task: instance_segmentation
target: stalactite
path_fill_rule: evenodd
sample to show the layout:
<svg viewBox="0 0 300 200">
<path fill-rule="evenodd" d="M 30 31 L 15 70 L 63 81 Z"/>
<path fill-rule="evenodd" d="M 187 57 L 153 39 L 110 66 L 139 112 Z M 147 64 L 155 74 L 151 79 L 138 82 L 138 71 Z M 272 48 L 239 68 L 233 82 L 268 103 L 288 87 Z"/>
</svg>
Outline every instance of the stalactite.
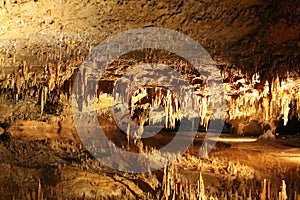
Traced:
<svg viewBox="0 0 300 200">
<path fill-rule="evenodd" d="M 148 110 L 159 107 L 163 105 L 164 106 L 165 120 L 165 124 L 167 128 L 175 128 L 176 119 L 177 120 L 179 120 L 181 116 L 179 115 L 180 111 L 179 104 L 177 98 L 173 95 L 171 91 L 168 90 L 163 93 L 165 94 L 161 93 L 163 92 L 161 88 L 140 88 L 139 91 L 134 94 L 131 98 L 131 109 L 130 113 L 132 117 L 133 116 L 135 110 L 140 108 L 146 112 Z M 155 115 L 150 117 L 150 112 L 149 115 L 146 120 L 145 115 L 140 115 L 139 120 L 141 124 L 144 124 L 147 120 L 151 119 L 152 120 L 148 122 L 154 123 L 153 124 L 161 120 L 162 120 L 162 114 Z M 142 99 L 148 99 L 149 103 L 142 102 Z"/>
<path fill-rule="evenodd" d="M 3 67 L 4 66 L 4 62 L 5 62 L 4 56 L 0 55 L 0 66 Z"/>
<path fill-rule="evenodd" d="M 290 109 L 289 105 L 290 103 L 290 99 L 289 99 L 286 91 L 284 91 L 282 99 L 282 105 L 281 103 L 282 108 L 281 113 L 283 115 L 284 125 L 286 125 L 288 121 L 288 116 Z"/>
<path fill-rule="evenodd" d="M 244 85 L 245 89 L 240 90 L 236 91 L 236 95 L 230 95 L 231 91 L 227 90 L 228 95 L 226 97 L 228 102 L 229 116 L 230 119 L 237 119 L 241 117 L 259 116 L 258 120 L 262 121 L 268 121 L 272 119 L 279 119 L 281 114 L 285 126 L 289 119 L 289 115 L 299 114 L 299 105 L 298 96 L 300 89 L 299 84 L 293 79 L 288 79 L 285 81 L 281 80 L 278 76 L 269 83 L 268 81 L 263 85 L 263 89 L 259 88 L 255 88 L 255 84 L 261 84 L 260 79 L 258 74 L 254 74 L 252 78 L 252 82 L 248 85 Z M 251 92 L 243 92 L 246 90 Z M 291 102 L 296 102 L 292 105 Z"/>
<path fill-rule="evenodd" d="M 288 199 L 287 193 L 286 190 L 286 184 L 284 180 L 282 180 L 281 192 L 279 192 L 279 200 L 284 200 Z"/>
<path fill-rule="evenodd" d="M 41 91 L 41 95 L 40 100 L 41 98 L 41 104 L 40 102 L 41 106 L 41 113 L 42 115 L 44 111 L 44 107 L 46 103 L 47 99 L 48 88 L 46 86 L 42 86 Z"/>
<path fill-rule="evenodd" d="M 31 58 L 25 58 L 21 60 L 17 51 L 17 43 L 13 44 L 13 49 L 3 49 L 3 56 L 0 55 L 0 66 L 14 63 L 21 67 L 19 71 L 15 71 L 15 74 L 7 76 L 5 80 L 1 81 L 1 87 L 15 90 L 15 96 L 16 100 L 22 97 L 34 95 L 43 96 L 38 98 L 41 102 L 41 114 L 43 111 L 47 96 L 52 101 L 56 101 L 64 96 L 70 101 L 73 89 L 78 91 L 76 92 L 79 106 L 82 99 L 91 100 L 91 91 L 100 90 L 97 88 L 91 88 L 89 81 L 88 72 L 84 71 L 80 76 L 83 84 L 79 84 L 77 88 L 73 88 L 75 69 L 81 62 L 85 53 L 84 48 L 91 52 L 92 45 L 90 41 L 80 45 L 85 47 L 80 49 L 78 42 L 71 38 L 61 34 L 60 44 L 51 46 L 45 45 L 37 50 L 32 50 L 40 66 L 35 63 L 31 63 Z M 287 78 L 283 80 L 279 75 L 274 79 L 269 79 L 269 87 L 261 81 L 262 74 L 251 72 L 247 74 L 252 75 L 250 83 L 243 79 L 235 82 L 234 77 L 241 77 L 245 71 L 238 70 L 234 71 L 227 70 L 226 64 L 223 65 L 225 69 L 220 72 L 223 79 L 227 79 L 229 86 L 238 85 L 241 89 L 233 89 L 230 87 L 226 87 L 226 96 L 229 118 L 231 119 L 255 117 L 262 121 L 277 119 L 281 116 L 286 125 L 290 117 L 294 114 L 300 115 L 300 105 L 299 82 L 294 83 Z M 129 88 L 125 88 L 118 97 L 123 97 L 125 102 L 130 102 L 130 113 L 132 117 L 136 108 L 141 107 L 146 113 L 151 108 L 165 107 L 163 111 L 165 118 L 160 114 L 153 112 L 153 116 L 148 116 L 152 120 L 148 123 L 164 122 L 167 128 L 175 128 L 176 122 L 181 120 L 184 117 L 191 119 L 196 116 L 182 116 L 181 109 L 190 105 L 189 109 L 195 110 L 199 111 L 200 121 L 200 125 L 207 128 L 212 115 L 211 107 L 214 101 L 210 100 L 210 96 L 204 91 L 210 89 L 200 85 L 194 85 L 198 97 L 194 98 L 181 88 L 180 96 L 176 96 L 171 92 L 167 92 L 166 88 L 158 87 L 141 89 L 141 92 L 133 97 L 125 95 L 131 95 Z M 191 73 L 193 72 L 186 61 L 174 62 L 174 68 L 185 73 L 188 80 L 192 81 L 200 77 Z M 19 95 L 25 90 L 37 90 L 34 88 L 43 88 L 41 93 L 35 92 L 29 92 L 24 95 Z M 259 66 L 259 63 L 263 61 L 263 57 L 257 57 L 254 68 Z M 151 97 L 151 101 L 146 104 L 139 102 L 142 98 L 148 98 Z M 44 66 L 48 66 L 44 73 L 39 70 Z M 117 74 L 124 72 L 121 70 L 116 72 Z M 146 120 L 142 120 L 141 124 L 146 123 Z M 32 43 L 30 48 L 35 48 Z M 259 88 L 255 88 L 255 84 L 257 84 Z M 45 91 L 44 87 L 47 88 L 47 94 Z M 162 62 L 168 64 L 167 60 Z M 152 89 L 154 93 L 150 95 L 151 91 Z M 55 93 L 58 97 L 53 97 Z"/>
</svg>

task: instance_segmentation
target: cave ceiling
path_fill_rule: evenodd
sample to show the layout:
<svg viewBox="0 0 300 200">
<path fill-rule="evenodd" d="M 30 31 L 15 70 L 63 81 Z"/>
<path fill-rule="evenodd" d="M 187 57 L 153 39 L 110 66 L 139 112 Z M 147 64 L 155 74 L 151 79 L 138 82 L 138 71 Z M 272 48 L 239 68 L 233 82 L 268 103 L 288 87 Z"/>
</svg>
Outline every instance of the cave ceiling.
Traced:
<svg viewBox="0 0 300 200">
<path fill-rule="evenodd" d="M 273 1 L 262 0 L 230 1 L 226 0 L 214 1 L 207 0 L 203 1 L 95 1 L 70 1 L 66 0 L 48 1 L 43 0 L 35 1 L 11 1 L 3 0 L 0 9 L 1 17 L 0 35 L 2 75 L 6 71 L 12 72 L 24 64 L 24 59 L 27 65 L 36 68 L 42 68 L 41 54 L 49 53 L 53 54 L 60 48 L 65 47 L 75 51 L 66 56 L 68 50 L 62 53 L 59 60 L 74 60 L 76 52 L 84 58 L 90 49 L 108 37 L 120 32 L 134 28 L 149 27 L 163 27 L 182 32 L 199 42 L 209 53 L 220 66 L 227 68 L 235 67 L 250 75 L 258 72 L 264 77 L 268 79 L 277 75 L 284 76 L 289 72 L 295 75 L 299 74 L 300 24 L 300 12 L 299 1 Z M 80 63 L 80 59 L 73 63 L 75 67 Z M 57 58 L 53 58 L 52 62 L 57 62 Z M 79 53 L 74 50 L 80 49 Z"/>
</svg>

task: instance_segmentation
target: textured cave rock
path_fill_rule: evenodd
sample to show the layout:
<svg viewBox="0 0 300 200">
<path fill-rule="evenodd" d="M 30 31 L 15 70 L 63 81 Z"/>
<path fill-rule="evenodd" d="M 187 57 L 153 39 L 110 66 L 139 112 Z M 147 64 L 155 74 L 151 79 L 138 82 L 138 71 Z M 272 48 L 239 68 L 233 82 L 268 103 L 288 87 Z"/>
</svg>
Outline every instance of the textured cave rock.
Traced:
<svg viewBox="0 0 300 200">
<path fill-rule="evenodd" d="M 142 152 L 166 146 L 177 135 L 173 134 L 185 118 L 186 133 L 194 132 L 199 124 L 198 131 L 216 130 L 221 127 L 224 132 L 258 137 L 263 140 L 273 140 L 277 135 L 290 134 L 299 135 L 300 129 L 300 25 L 300 2 L 292 0 L 167 0 L 163 1 L 133 0 L 0 0 L 0 144 L 1 158 L 0 193 L 3 199 L 98 199 L 152 199 L 170 198 L 177 188 L 180 193 L 172 198 L 188 199 L 201 197 L 192 193 L 201 187 L 201 193 L 223 199 L 238 198 L 238 193 L 243 194 L 243 198 L 264 198 L 268 189 L 268 199 L 276 199 L 278 194 L 299 199 L 299 137 L 280 137 L 275 141 L 258 141 L 254 143 L 240 143 L 239 141 L 256 141 L 256 138 L 232 137 L 237 143 L 218 142 L 208 158 L 207 145 L 200 147 L 203 141 L 202 134 L 198 134 L 186 155 L 172 166 L 150 173 L 135 174 L 119 172 L 106 167 L 108 163 L 98 162 L 89 150 L 89 145 L 97 150 L 98 145 L 93 142 L 86 146 L 82 142 L 84 137 L 88 138 L 92 135 L 84 126 L 85 136 L 79 135 L 74 125 L 74 108 L 89 114 L 90 108 L 95 109 L 101 127 L 109 140 L 117 146 L 132 152 Z M 218 68 L 215 73 L 223 79 L 225 110 L 212 110 L 211 87 L 207 87 L 206 75 L 196 71 L 190 62 L 171 52 L 151 49 L 143 49 L 126 53 L 111 63 L 99 82 L 89 70 L 82 70 L 81 65 L 99 44 L 114 35 L 131 28 L 163 27 L 183 33 L 201 44 L 211 56 Z M 195 99 L 184 95 L 183 101 L 168 89 L 168 85 L 144 85 L 132 91 L 132 95 L 125 96 L 130 87 L 121 88 L 131 79 L 122 75 L 128 72 L 135 73 L 140 64 L 158 63 L 180 72 L 190 84 L 190 89 L 195 92 Z M 134 129 L 137 134 L 149 134 L 163 128 L 163 133 L 139 141 L 123 133 Z M 145 67 L 138 75 L 141 80 L 158 75 Z M 166 74 L 158 78 L 180 83 L 182 79 Z M 121 100 L 130 102 L 125 116 L 122 112 Z M 189 103 L 193 112 L 183 115 L 181 109 Z M 112 161 L 115 169 L 123 169 L 117 159 Z M 119 91 L 114 87 L 122 76 L 121 87 Z M 225 124 L 219 117 L 221 112 L 226 112 Z M 77 122 L 81 120 L 83 125 L 91 122 L 78 117 Z M 161 162 L 161 155 L 156 155 L 157 162 Z M 205 159 L 197 158 L 204 153 Z M 73 84 L 78 77 L 80 83 Z M 182 89 L 182 84 L 178 84 L 178 88 Z"/>
<path fill-rule="evenodd" d="M 300 29 L 299 25 L 300 17 L 299 2 L 290 0 L 286 1 L 249 0 L 245 1 L 180 1 L 70 1 L 66 0 L 52 1 L 12 1 L 2 0 L 0 5 L 1 21 L 0 32 L 0 65 L 1 121 L 10 123 L 20 119 L 33 119 L 46 120 L 48 115 L 67 115 L 66 106 L 70 105 L 70 99 L 78 69 L 80 65 L 95 46 L 114 34 L 134 28 L 149 27 L 163 27 L 179 31 L 189 36 L 201 44 L 213 58 L 220 70 L 225 84 L 226 99 L 228 103 L 228 120 L 236 131 L 243 134 L 252 120 L 256 121 L 262 128 L 267 125 L 271 126 L 277 121 L 283 121 L 283 127 L 288 124 L 288 120 L 299 114 L 299 75 Z M 151 55 L 151 51 L 146 50 L 127 55 L 112 64 L 110 68 L 98 85 L 98 95 L 111 92 L 114 83 L 127 70 L 141 60 L 145 62 L 155 62 L 166 63 L 175 68 L 181 66 L 180 61 L 168 54 L 158 59 Z M 201 91 L 201 79 L 199 74 L 195 74 L 190 69 L 185 75 L 197 90 Z"/>
</svg>

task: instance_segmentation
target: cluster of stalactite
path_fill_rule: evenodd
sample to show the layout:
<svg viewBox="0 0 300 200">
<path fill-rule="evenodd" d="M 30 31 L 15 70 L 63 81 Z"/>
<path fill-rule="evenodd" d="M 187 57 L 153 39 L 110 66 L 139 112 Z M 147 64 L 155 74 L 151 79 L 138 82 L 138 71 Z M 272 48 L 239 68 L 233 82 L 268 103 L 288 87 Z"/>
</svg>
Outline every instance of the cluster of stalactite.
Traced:
<svg viewBox="0 0 300 200">
<path fill-rule="evenodd" d="M 78 38 L 70 38 L 62 34 L 60 35 L 59 44 L 47 44 L 47 42 L 37 45 L 34 40 L 30 38 L 23 41 L 14 40 L 13 44 L 2 44 L 3 47 L 0 52 L 0 57 L 1 77 L 0 88 L 2 92 L 9 91 L 13 94 L 14 101 L 25 100 L 30 100 L 40 105 L 40 112 L 43 113 L 45 105 L 47 101 L 53 103 L 70 101 L 74 79 L 76 76 L 76 68 L 83 62 L 86 53 L 81 49 L 88 49 L 91 45 L 88 40 L 78 40 Z M 26 56 L 20 51 L 26 48 Z"/>
<path fill-rule="evenodd" d="M 135 91 L 132 96 L 129 97 L 130 101 L 127 101 L 127 95 L 130 89 L 124 89 L 122 92 L 125 94 L 119 94 L 115 95 L 115 101 L 118 102 L 122 101 L 125 102 L 129 102 L 129 107 L 131 118 L 136 119 L 143 126 L 146 122 L 153 125 L 163 122 L 166 128 L 174 129 L 176 126 L 176 122 L 181 121 L 183 117 L 190 119 L 196 118 L 200 116 L 200 125 L 207 128 L 211 116 L 210 105 L 211 104 L 209 95 L 197 95 L 186 93 L 182 89 L 183 98 L 179 98 L 170 90 L 164 87 L 149 86 L 147 87 L 142 87 Z M 182 110 L 183 107 L 188 110 L 195 110 L 199 112 L 189 112 L 183 113 Z"/>
<path fill-rule="evenodd" d="M 279 120 L 283 120 L 285 126 L 291 117 L 296 116 L 300 117 L 300 89 L 299 80 L 292 78 L 288 78 L 285 80 L 280 80 L 279 76 L 270 83 L 267 81 L 262 85 L 259 75 L 255 74 L 252 78 L 252 81 L 247 83 L 245 79 L 241 79 L 234 83 L 227 84 L 227 92 L 228 108 L 229 120 L 233 119 L 250 117 L 255 118 L 262 122 L 272 120 L 274 119 Z"/>
<path fill-rule="evenodd" d="M 86 55 L 91 51 L 92 42 L 86 37 L 72 39 L 61 35 L 58 44 L 51 44 L 39 37 L 36 41 L 30 37 L 25 41 L 12 41 L 0 43 L 3 47 L 0 51 L 0 94 L 10 93 L 15 101 L 22 100 L 31 100 L 40 105 L 40 112 L 44 113 L 45 104 L 59 102 L 69 102 L 73 93 L 80 111 L 87 107 L 94 109 L 92 102 L 93 97 L 97 98 L 103 93 L 111 93 L 116 80 L 131 66 L 138 64 L 137 60 L 121 59 L 110 65 L 111 69 L 102 74 L 105 79 L 99 84 L 97 78 L 91 76 L 90 67 L 79 71 L 77 75 L 78 68 L 84 60 Z M 173 59 L 165 59 L 161 62 L 169 66 L 172 62 L 172 68 L 182 73 L 191 84 L 196 95 L 186 92 L 182 87 L 178 97 L 172 91 L 162 87 L 142 87 L 134 94 L 127 88 L 123 88 L 119 96 L 123 97 L 125 102 L 130 102 L 130 116 L 134 116 L 136 111 L 144 110 L 146 114 L 138 119 L 142 125 L 147 122 L 153 124 L 164 121 L 166 128 L 175 128 L 176 122 L 183 118 L 192 119 L 200 116 L 200 125 L 207 128 L 211 118 L 217 114 L 211 110 L 212 104 L 215 100 L 205 91 L 212 89 L 205 87 L 205 80 L 185 61 Z M 279 77 L 267 81 L 258 74 L 254 74 L 251 81 L 242 71 L 222 70 L 221 74 L 225 83 L 225 98 L 227 99 L 228 115 L 229 120 L 245 117 L 253 117 L 262 121 L 281 118 L 286 125 L 290 117 L 300 114 L 300 92 L 298 80 L 291 78 L 283 79 Z M 194 111 L 198 111 L 197 115 L 182 112 L 183 108 Z M 145 71 L 143 76 L 149 76 L 150 71 Z M 77 77 L 77 83 L 74 88 L 75 77 Z"/>
<path fill-rule="evenodd" d="M 165 116 L 165 126 L 168 128 L 175 128 L 176 121 L 180 121 L 182 117 L 181 108 L 180 110 L 179 102 L 175 95 L 169 90 L 164 89 L 160 87 L 150 88 L 140 88 L 138 92 L 131 96 L 131 104 L 130 108 L 132 117 L 135 115 L 134 111 L 139 110 L 143 111 L 148 112 L 148 119 L 150 124 L 154 124 L 163 120 L 162 117 Z M 163 107 L 160 112 L 155 112 L 153 109 Z M 139 119 L 139 121 L 145 122 L 145 120 Z"/>
<path fill-rule="evenodd" d="M 62 65 L 49 63 L 43 67 L 44 70 L 41 75 L 40 73 L 27 71 L 28 69 L 25 64 L 20 71 L 13 73 L 8 75 L 6 79 L 2 81 L 0 86 L 2 90 L 11 90 L 14 95 L 14 100 L 16 101 L 29 99 L 34 101 L 38 104 L 40 104 L 41 109 L 41 113 L 43 113 L 44 107 L 47 101 L 54 103 L 64 99 L 66 100 L 70 99 L 70 95 L 72 91 L 72 78 L 75 74 L 75 70 L 68 66 L 64 66 L 65 69 L 61 70 Z"/>
</svg>

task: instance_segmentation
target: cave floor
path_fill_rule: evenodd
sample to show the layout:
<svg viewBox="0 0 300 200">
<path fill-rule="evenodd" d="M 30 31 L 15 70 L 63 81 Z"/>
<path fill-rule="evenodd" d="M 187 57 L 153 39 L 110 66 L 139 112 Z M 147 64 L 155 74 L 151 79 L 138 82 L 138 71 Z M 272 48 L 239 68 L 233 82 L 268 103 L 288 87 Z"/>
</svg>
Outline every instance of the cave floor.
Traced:
<svg viewBox="0 0 300 200">
<path fill-rule="evenodd" d="M 68 120 L 61 124 L 54 121 L 51 123 L 47 122 L 27 121 L 20 122 L 8 129 L 10 136 L 6 138 L 1 138 L 0 147 L 1 156 L 0 161 L 1 170 L 0 177 L 0 193 L 1 199 L 140 199 L 191 199 L 203 196 L 218 199 L 245 199 L 249 197 L 253 199 L 258 199 L 265 195 L 267 200 L 278 198 L 279 193 L 286 193 L 289 199 L 300 199 L 300 136 L 281 137 L 274 140 L 260 140 L 252 141 L 247 137 L 233 137 L 229 135 L 221 135 L 221 140 L 216 144 L 211 152 L 207 154 L 205 158 L 199 158 L 199 152 L 204 138 L 204 134 L 198 134 L 195 138 L 192 145 L 183 156 L 166 168 L 149 173 L 132 174 L 110 169 L 92 157 L 82 144 L 71 124 Z M 119 130 L 106 126 L 104 128 L 116 144 L 122 142 L 125 136 Z M 171 140 L 175 136 L 163 133 L 156 136 L 161 142 L 161 146 Z M 41 130 L 45 135 L 38 134 Z"/>
</svg>

